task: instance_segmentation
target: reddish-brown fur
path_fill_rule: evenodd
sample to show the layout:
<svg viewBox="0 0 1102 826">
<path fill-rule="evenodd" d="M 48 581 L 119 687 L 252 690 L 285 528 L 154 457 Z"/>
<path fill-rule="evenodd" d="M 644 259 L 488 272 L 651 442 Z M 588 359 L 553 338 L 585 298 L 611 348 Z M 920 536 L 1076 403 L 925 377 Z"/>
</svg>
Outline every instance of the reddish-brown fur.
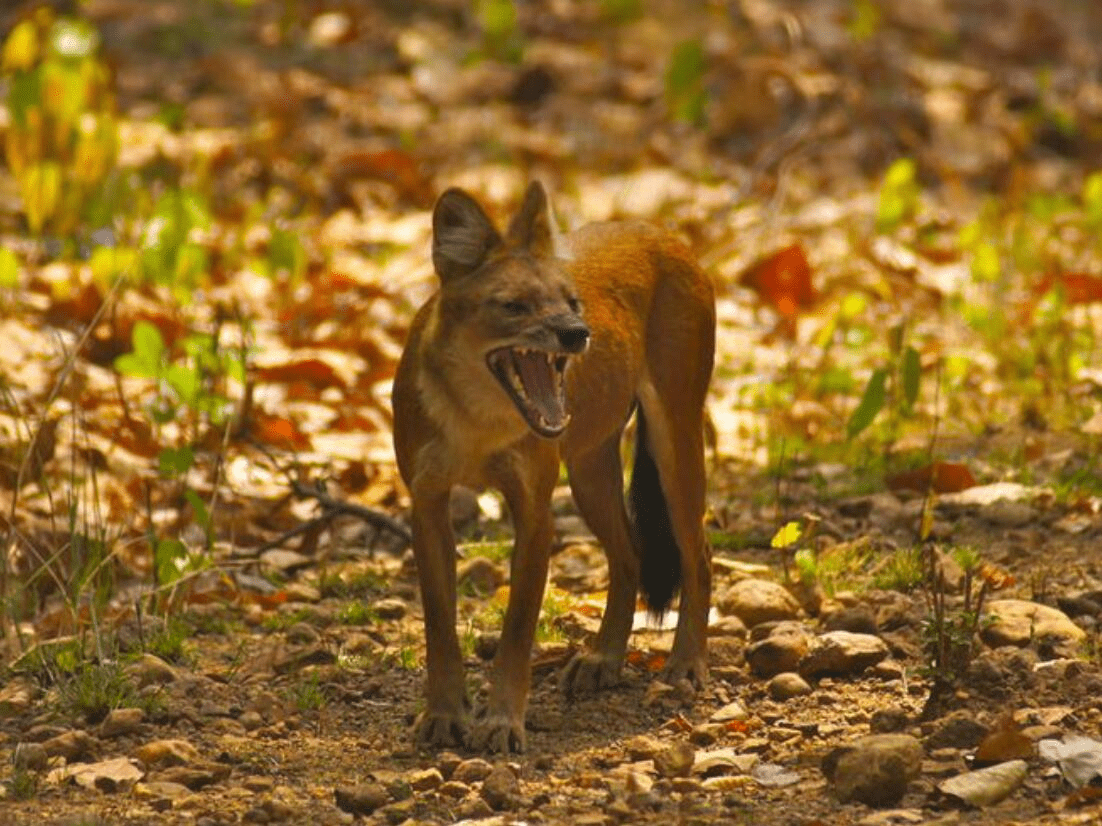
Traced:
<svg viewBox="0 0 1102 826">
<path fill-rule="evenodd" d="M 503 237 L 469 195 L 454 189 L 443 195 L 434 211 L 434 260 L 442 287 L 417 314 L 394 382 L 395 446 L 400 470 L 413 496 L 412 522 L 427 638 L 427 707 L 417 726 L 417 738 L 432 745 L 469 744 L 478 749 L 522 750 L 529 679 L 529 659 L 544 589 L 553 534 L 549 504 L 561 460 L 566 463 L 578 509 L 606 550 L 611 570 L 608 603 L 596 641 L 568 665 L 561 679 L 567 692 L 591 690 L 618 682 L 644 566 L 666 565 L 681 588 L 680 611 L 667 676 L 702 681 L 706 676 L 705 638 L 710 589 L 710 564 L 702 523 L 705 508 L 704 403 L 713 363 L 715 315 L 713 286 L 684 245 L 669 234 L 643 223 L 598 223 L 556 240 L 542 187 L 535 183 Z M 516 532 L 510 595 L 484 715 L 472 724 L 468 718 L 461 655 L 456 629 L 455 545 L 449 518 L 449 493 L 455 484 L 501 489 L 508 505 Z M 530 341 L 582 318 L 591 335 L 588 350 L 570 353 L 565 382 L 569 424 L 558 438 L 542 438 L 531 429 L 486 365 L 486 352 L 503 342 Z M 651 549 L 662 538 L 638 534 L 643 521 L 631 519 L 623 494 L 620 442 L 624 427 L 637 407 L 646 420 L 646 439 L 636 447 L 651 456 L 658 476 L 632 493 L 637 502 L 664 510 L 675 547 Z"/>
</svg>

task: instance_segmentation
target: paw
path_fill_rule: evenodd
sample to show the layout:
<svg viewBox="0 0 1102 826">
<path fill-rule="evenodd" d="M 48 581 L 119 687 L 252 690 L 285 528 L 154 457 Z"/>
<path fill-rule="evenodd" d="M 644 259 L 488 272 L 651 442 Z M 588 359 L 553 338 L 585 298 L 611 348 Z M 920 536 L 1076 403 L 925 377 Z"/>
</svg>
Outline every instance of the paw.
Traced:
<svg viewBox="0 0 1102 826">
<path fill-rule="evenodd" d="M 489 714 L 477 721 L 470 733 L 467 742 L 469 748 L 476 751 L 507 754 L 513 752 L 519 753 L 525 751 L 526 739 L 523 719 L 518 719 L 505 714 Z"/>
<path fill-rule="evenodd" d="M 613 687 L 621 683 L 621 660 L 616 657 L 610 657 L 594 651 L 583 651 L 574 656 L 561 673 L 559 682 L 560 688 L 567 697 L 573 697 L 581 694 L 592 693 L 600 689 Z"/>
<path fill-rule="evenodd" d="M 708 671 L 706 656 L 678 656 L 677 652 L 672 652 L 658 678 L 663 682 L 672 685 L 676 685 L 686 682 L 694 689 L 700 689 L 707 683 Z"/>
<path fill-rule="evenodd" d="M 469 734 L 469 725 L 466 715 L 461 713 L 437 712 L 425 711 L 419 716 L 414 724 L 414 739 L 417 744 L 431 748 L 450 747 L 460 747 L 466 744 Z"/>
</svg>

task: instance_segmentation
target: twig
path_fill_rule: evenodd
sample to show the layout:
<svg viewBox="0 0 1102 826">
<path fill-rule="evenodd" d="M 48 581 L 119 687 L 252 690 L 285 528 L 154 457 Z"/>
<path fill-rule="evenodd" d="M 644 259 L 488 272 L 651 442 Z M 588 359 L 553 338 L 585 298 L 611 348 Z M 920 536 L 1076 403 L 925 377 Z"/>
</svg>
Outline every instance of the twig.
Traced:
<svg viewBox="0 0 1102 826">
<path fill-rule="evenodd" d="M 290 482 L 293 494 L 300 499 L 315 499 L 325 512 L 315 520 L 329 520 L 341 514 L 353 515 L 360 518 L 378 530 L 387 530 L 408 543 L 412 542 L 411 533 L 406 526 L 383 512 L 354 503 L 334 498 L 327 493 L 322 482 L 316 482 L 311 486 L 292 479 Z"/>
</svg>

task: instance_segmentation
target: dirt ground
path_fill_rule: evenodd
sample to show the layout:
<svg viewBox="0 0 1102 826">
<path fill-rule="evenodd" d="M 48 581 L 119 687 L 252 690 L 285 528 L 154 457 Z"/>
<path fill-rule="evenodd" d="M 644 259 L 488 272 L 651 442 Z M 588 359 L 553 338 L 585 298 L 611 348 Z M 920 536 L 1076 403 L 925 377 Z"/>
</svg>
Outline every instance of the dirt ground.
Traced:
<svg viewBox="0 0 1102 826">
<path fill-rule="evenodd" d="M 86 250 L 28 232 L 13 179 L 0 169 L 0 234 L 19 257 L 18 287 L 4 286 L 0 469 L 4 586 L 27 576 L 0 684 L 0 823 L 7 824 L 691 824 L 1088 824 L 1102 821 L 1097 781 L 1076 790 L 1036 744 L 1075 735 L 1102 741 L 1102 483 L 1099 439 L 1102 188 L 1090 189 L 1102 155 L 1102 14 L 1092 0 L 784 3 L 595 3 L 461 4 L 88 1 L 78 6 L 99 31 L 118 101 L 119 170 L 136 182 L 135 207 L 176 186 L 204 202 L 210 221 L 183 233 L 208 254 L 209 277 L 182 298 L 174 284 L 115 291 L 97 283 Z M 765 631 L 716 608 L 705 688 L 655 684 L 671 631 L 637 630 L 622 687 L 568 702 L 555 675 L 596 629 L 608 575 L 564 488 L 556 493 L 557 548 L 536 651 L 526 753 L 506 756 L 417 750 L 409 732 L 421 705 L 424 655 L 416 581 L 407 542 L 380 522 L 330 513 L 302 488 L 324 478 L 335 498 L 403 523 L 409 498 L 397 481 L 389 441 L 389 381 L 414 308 L 433 290 L 428 218 L 434 195 L 453 183 L 471 188 L 502 216 L 530 177 L 545 180 L 566 223 L 639 216 L 671 226 L 691 242 L 718 283 L 719 308 L 708 523 L 717 607 L 738 581 L 797 582 L 791 618 L 813 640 L 835 628 L 869 632 L 887 651 L 878 662 L 807 677 L 807 691 L 781 700 L 746 656 Z M 155 322 L 179 360 L 185 328 L 252 335 L 254 383 L 227 393 L 247 427 L 143 420 L 161 390 L 112 370 L 140 320 Z M 463 493 L 454 509 L 460 535 L 461 620 L 471 694 L 477 709 L 508 580 L 508 525 L 499 499 Z M 986 600 L 1017 598 L 1057 609 L 1079 629 L 1066 638 L 1032 634 L 998 649 L 981 640 L 994 621 L 967 617 L 961 589 L 934 585 L 912 550 L 969 553 Z M 881 807 L 839 801 L 830 754 L 868 733 L 911 735 L 923 758 L 898 801 Z M 111 592 L 64 600 L 70 516 L 93 511 L 113 539 Z M 996 764 L 1020 755 L 1025 775 L 997 802 L 966 806 L 941 785 L 974 769 L 981 744 Z M 917 398 L 901 402 L 906 376 L 891 379 L 874 426 L 853 426 L 870 373 L 904 358 L 897 339 L 915 343 Z M 968 654 L 953 674 L 931 662 L 939 594 Z M 180 540 L 183 578 L 154 594 L 150 538 Z M 164 446 L 188 444 L 198 459 L 182 480 L 156 471 Z M 953 466 L 951 483 L 909 476 L 937 462 Z M 219 505 L 213 530 L 199 525 L 194 496 Z M 800 540 L 778 550 L 772 540 L 787 522 L 800 524 Z M 302 241 L 277 257 L 274 226 Z M 134 239 L 144 239 L 158 216 L 134 216 Z M 986 281 L 980 261 L 990 252 L 1003 267 Z M 0 13 L 6 31 L 32 4 Z M 797 548 L 817 561 L 801 573 Z"/>
</svg>

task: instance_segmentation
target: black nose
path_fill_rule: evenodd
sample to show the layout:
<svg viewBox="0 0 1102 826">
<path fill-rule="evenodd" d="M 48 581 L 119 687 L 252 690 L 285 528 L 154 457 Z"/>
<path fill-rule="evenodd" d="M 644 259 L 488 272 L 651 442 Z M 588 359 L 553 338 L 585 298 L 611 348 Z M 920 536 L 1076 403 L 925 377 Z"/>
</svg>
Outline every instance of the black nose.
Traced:
<svg viewBox="0 0 1102 826">
<path fill-rule="evenodd" d="M 556 329 L 556 334 L 561 347 L 568 352 L 575 353 L 584 351 L 587 347 L 590 335 L 590 330 L 584 323 L 579 320 L 570 322 Z"/>
</svg>

